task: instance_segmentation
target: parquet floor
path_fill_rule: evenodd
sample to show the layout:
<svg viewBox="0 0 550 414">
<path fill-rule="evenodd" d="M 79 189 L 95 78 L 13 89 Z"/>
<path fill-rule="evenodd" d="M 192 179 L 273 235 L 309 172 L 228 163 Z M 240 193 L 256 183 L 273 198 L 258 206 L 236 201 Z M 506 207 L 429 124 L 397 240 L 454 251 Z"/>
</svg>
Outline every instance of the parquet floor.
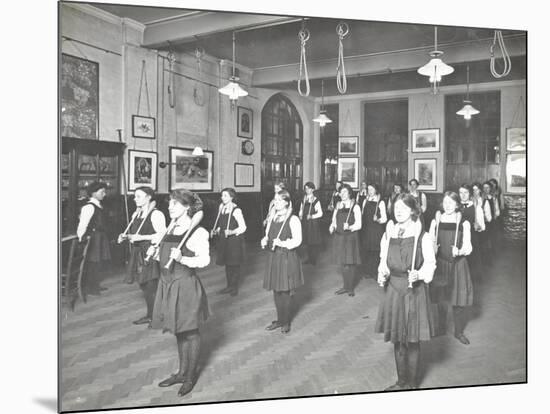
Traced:
<svg viewBox="0 0 550 414">
<path fill-rule="evenodd" d="M 263 328 L 274 319 L 275 312 L 271 293 L 261 289 L 266 254 L 251 245 L 240 292 L 237 297 L 215 295 L 216 291 L 225 286 L 224 269 L 213 264 L 199 272 L 214 314 L 202 330 L 201 374 L 193 391 L 183 398 L 177 396 L 178 386 L 160 389 L 156 384 L 176 370 L 178 363 L 174 336 L 131 324 L 133 320 L 143 315 L 145 306 L 138 286 L 123 284 L 121 274 L 115 275 L 102 283 L 110 289 L 99 297 L 91 297 L 87 304 L 78 303 L 75 312 L 63 309 L 61 317 L 61 371 L 60 376 L 62 409 L 66 411 L 205 402 L 273 398 L 277 397 L 378 391 L 394 383 L 396 378 L 392 345 L 383 342 L 380 335 L 374 333 L 374 324 L 382 292 L 374 280 L 361 279 L 354 298 L 332 294 L 342 283 L 329 254 L 323 255 L 318 267 L 304 266 L 306 284 L 296 294 L 296 313 L 290 334 L 284 335 L 279 331 L 267 332 Z M 472 345 L 462 346 L 450 333 L 422 344 L 422 387 L 519 382 L 526 380 L 525 317 L 526 292 L 525 249 L 523 245 L 501 252 L 499 259 L 475 286 L 477 305 L 472 310 L 472 318 L 465 329 Z"/>
</svg>

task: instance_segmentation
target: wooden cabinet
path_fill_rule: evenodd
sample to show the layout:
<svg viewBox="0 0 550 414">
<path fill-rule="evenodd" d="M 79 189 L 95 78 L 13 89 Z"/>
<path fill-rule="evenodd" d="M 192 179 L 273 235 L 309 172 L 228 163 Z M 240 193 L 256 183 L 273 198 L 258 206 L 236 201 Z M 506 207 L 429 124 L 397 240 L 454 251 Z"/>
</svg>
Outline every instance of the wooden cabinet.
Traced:
<svg viewBox="0 0 550 414">
<path fill-rule="evenodd" d="M 61 231 L 63 236 L 76 233 L 80 209 L 87 201 L 86 187 L 93 181 L 101 181 L 107 183 L 107 194 L 103 202 L 104 207 L 109 220 L 110 238 L 116 237 L 121 227 L 123 227 L 123 197 L 121 197 L 120 178 L 122 158 L 125 144 L 116 142 L 71 138 L 63 137 L 62 142 L 60 167 L 61 171 L 60 183 L 61 209 Z"/>
</svg>

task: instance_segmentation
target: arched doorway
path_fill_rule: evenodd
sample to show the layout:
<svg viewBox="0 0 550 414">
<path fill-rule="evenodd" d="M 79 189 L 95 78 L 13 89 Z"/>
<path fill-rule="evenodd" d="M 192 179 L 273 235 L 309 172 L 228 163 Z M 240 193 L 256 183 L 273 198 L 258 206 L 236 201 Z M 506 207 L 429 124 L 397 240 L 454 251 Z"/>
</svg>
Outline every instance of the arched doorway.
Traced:
<svg viewBox="0 0 550 414">
<path fill-rule="evenodd" d="M 263 211 L 266 212 L 269 203 L 273 195 L 273 183 L 280 180 L 285 182 L 293 198 L 297 196 L 302 187 L 303 169 L 302 153 L 303 149 L 303 124 L 296 108 L 288 98 L 279 93 L 271 97 L 262 110 L 262 142 L 261 165 L 262 169 L 261 184 Z"/>
</svg>

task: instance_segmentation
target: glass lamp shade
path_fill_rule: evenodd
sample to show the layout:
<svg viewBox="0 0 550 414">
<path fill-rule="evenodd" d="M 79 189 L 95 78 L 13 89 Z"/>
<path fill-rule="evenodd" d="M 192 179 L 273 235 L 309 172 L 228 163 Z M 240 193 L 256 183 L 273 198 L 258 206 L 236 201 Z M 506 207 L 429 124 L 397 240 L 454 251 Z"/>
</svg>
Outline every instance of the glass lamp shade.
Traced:
<svg viewBox="0 0 550 414">
<path fill-rule="evenodd" d="M 320 125 L 320 127 L 324 127 L 327 123 L 332 123 L 332 120 L 326 115 L 326 111 L 325 110 L 321 110 L 319 115 L 318 117 L 313 119 L 313 121 L 319 123 Z"/>
<path fill-rule="evenodd" d="M 441 81 L 442 76 L 448 75 L 454 72 L 454 68 L 451 66 L 446 64 L 439 58 L 444 52 L 435 51 L 429 54 L 432 58 L 427 64 L 419 68 L 417 71 L 420 75 L 428 76 L 430 83 L 439 82 Z"/>
<path fill-rule="evenodd" d="M 195 147 L 193 151 L 192 150 L 192 155 L 195 156 L 203 156 L 204 154 L 204 153 L 201 147 Z"/>
<path fill-rule="evenodd" d="M 219 89 L 219 93 L 229 96 L 230 100 L 236 100 L 241 97 L 247 96 L 248 92 L 242 88 L 240 86 L 237 82 L 239 78 L 233 76 L 229 78 L 229 83 L 225 86 Z"/>
<path fill-rule="evenodd" d="M 456 112 L 457 115 L 461 115 L 462 116 L 467 120 L 471 119 L 471 115 L 475 115 L 480 113 L 480 111 L 475 108 L 471 105 L 471 101 L 466 100 L 465 99 L 463 108 Z"/>
</svg>

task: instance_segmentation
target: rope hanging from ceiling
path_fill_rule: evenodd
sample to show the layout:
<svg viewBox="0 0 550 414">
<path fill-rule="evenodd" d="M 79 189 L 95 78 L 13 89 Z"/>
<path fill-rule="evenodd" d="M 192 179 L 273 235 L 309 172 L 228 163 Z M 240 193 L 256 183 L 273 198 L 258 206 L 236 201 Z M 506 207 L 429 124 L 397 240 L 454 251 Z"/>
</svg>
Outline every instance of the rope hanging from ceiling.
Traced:
<svg viewBox="0 0 550 414">
<path fill-rule="evenodd" d="M 175 77 L 174 70 L 175 58 L 175 54 L 170 51 L 167 56 L 169 64 L 169 81 L 167 89 L 168 93 L 168 101 L 170 108 L 174 109 L 176 104 L 175 97 Z"/>
<path fill-rule="evenodd" d="M 493 43 L 490 48 L 490 56 L 491 54 L 490 63 L 490 67 L 491 73 L 496 79 L 506 77 L 510 73 L 511 69 L 511 60 L 508 52 L 506 48 L 502 34 L 501 30 L 495 30 L 494 36 Z M 498 41 L 498 46 L 501 50 L 502 57 L 504 65 L 502 73 L 498 73 L 495 67 L 495 60 L 496 62 L 495 53 L 495 48 L 497 45 Z"/>
<path fill-rule="evenodd" d="M 350 30 L 348 24 L 344 22 L 337 25 L 336 32 L 339 39 L 338 54 L 337 75 L 336 73 L 337 81 L 337 86 L 338 90 L 341 94 L 345 94 L 347 89 L 347 80 L 345 71 L 344 60 L 344 54 L 343 39 L 349 34 Z"/>
<path fill-rule="evenodd" d="M 310 37 L 310 33 L 305 27 L 302 23 L 302 29 L 299 31 L 298 36 L 301 44 L 300 53 L 300 59 L 298 81 L 297 85 L 299 96 L 309 96 L 310 92 L 310 86 L 308 72 L 307 68 L 306 53 L 306 44 Z M 304 76 L 305 85 L 306 89 L 305 94 L 302 90 L 301 84 L 302 82 L 302 76 Z"/>
</svg>

